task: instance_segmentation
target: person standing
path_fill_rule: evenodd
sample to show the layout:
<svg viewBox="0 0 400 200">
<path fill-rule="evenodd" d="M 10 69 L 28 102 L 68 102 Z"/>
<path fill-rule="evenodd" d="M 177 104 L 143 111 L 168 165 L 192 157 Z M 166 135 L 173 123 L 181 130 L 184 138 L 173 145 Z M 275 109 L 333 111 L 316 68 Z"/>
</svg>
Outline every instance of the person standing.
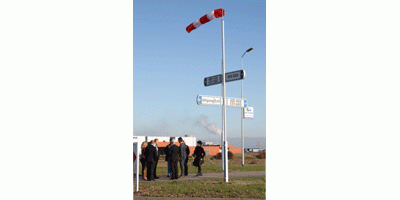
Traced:
<svg viewBox="0 0 400 200">
<path fill-rule="evenodd" d="M 203 159 L 205 155 L 206 154 L 202 146 L 201 148 L 202 142 L 199 140 L 195 149 L 193 156 L 195 156 L 195 158 L 193 164 L 193 165 L 198 167 L 198 174 L 195 176 L 202 176 L 201 168 L 201 164 L 205 163 Z"/>
<path fill-rule="evenodd" d="M 181 168 L 181 174 L 180 178 L 185 176 L 184 171 L 185 173 L 185 161 L 187 156 L 186 154 L 186 150 L 187 144 L 186 146 L 184 142 L 183 144 L 183 140 L 182 137 L 179 137 L 178 140 L 180 144 L 179 148 L 180 156 L 179 160 Z"/>
<path fill-rule="evenodd" d="M 148 144 L 147 142 L 143 142 L 141 146 L 141 150 L 140 161 L 142 165 L 142 178 L 143 180 L 147 180 L 146 169 L 147 169 L 145 155 L 145 150 Z"/>
<path fill-rule="evenodd" d="M 147 168 L 148 172 L 147 177 L 148 181 L 154 181 L 154 171 L 156 156 L 156 150 L 154 146 L 154 142 L 155 141 L 151 140 L 148 145 L 145 151 L 146 152 L 146 156 Z"/>
<path fill-rule="evenodd" d="M 158 143 L 157 145 L 158 141 L 158 138 L 155 138 L 154 141 L 154 146 L 156 150 L 155 166 L 154 167 L 154 177 L 155 179 L 159 179 L 159 177 L 158 177 L 156 172 L 157 170 L 157 166 L 159 158 Z"/>
<path fill-rule="evenodd" d="M 184 172 L 185 176 L 188 176 L 188 162 L 190 153 L 190 149 L 189 148 L 186 144 L 184 140 L 184 144 L 186 145 L 186 157 L 184 165 L 185 165 L 185 169 Z"/>
<path fill-rule="evenodd" d="M 172 173 L 171 162 L 171 156 L 170 151 L 171 147 L 174 142 L 174 138 L 170 138 L 170 144 L 168 144 L 164 150 L 165 156 L 166 154 L 165 161 L 169 162 L 168 163 L 168 173 L 167 177 L 171 177 Z"/>
<path fill-rule="evenodd" d="M 178 162 L 180 158 L 180 150 L 178 146 L 173 143 L 172 142 L 169 152 L 170 156 L 171 168 L 171 179 L 178 179 Z M 173 142 L 173 139 L 172 140 Z"/>
</svg>

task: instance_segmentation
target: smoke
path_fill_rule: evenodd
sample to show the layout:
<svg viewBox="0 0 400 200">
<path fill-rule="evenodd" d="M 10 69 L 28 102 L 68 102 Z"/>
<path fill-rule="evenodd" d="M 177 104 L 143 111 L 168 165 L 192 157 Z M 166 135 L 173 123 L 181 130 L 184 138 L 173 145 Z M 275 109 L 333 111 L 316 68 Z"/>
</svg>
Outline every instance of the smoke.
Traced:
<svg viewBox="0 0 400 200">
<path fill-rule="evenodd" d="M 207 122 L 208 117 L 204 115 L 202 115 L 199 117 L 200 118 L 196 120 L 195 125 L 199 126 L 204 128 L 211 133 L 217 135 L 221 135 L 222 131 L 214 122 L 210 123 Z"/>
</svg>

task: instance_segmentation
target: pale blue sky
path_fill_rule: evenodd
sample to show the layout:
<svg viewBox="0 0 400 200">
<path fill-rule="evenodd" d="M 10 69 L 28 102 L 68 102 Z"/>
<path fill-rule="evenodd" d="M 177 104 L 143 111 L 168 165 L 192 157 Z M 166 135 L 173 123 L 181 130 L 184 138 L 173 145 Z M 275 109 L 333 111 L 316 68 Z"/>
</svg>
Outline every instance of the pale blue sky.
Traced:
<svg viewBox="0 0 400 200">
<path fill-rule="evenodd" d="M 221 85 L 204 87 L 203 78 L 221 73 L 222 47 L 221 18 L 215 19 L 201 26 L 190 33 L 186 32 L 185 28 L 199 18 L 215 9 L 221 8 L 225 9 L 225 48 L 226 72 L 240 70 L 240 59 L 242 55 L 248 48 L 253 47 L 253 51 L 247 53 L 243 58 L 243 67 L 246 72 L 246 77 L 244 81 L 244 98 L 248 100 L 249 106 L 254 107 L 256 117 L 252 120 L 245 120 L 245 137 L 264 137 L 266 132 L 265 107 L 266 48 L 265 1 L 134 1 L 133 12 L 133 61 L 134 65 L 133 72 L 134 98 L 133 102 L 134 114 L 134 135 L 178 135 L 191 134 L 200 139 L 209 138 L 219 141 L 220 137 L 214 135 L 210 136 L 206 129 L 196 125 L 196 121 L 202 116 L 206 116 L 208 124 L 213 122 L 221 129 L 222 119 L 222 108 L 211 106 L 199 106 L 196 102 L 197 95 L 204 95 L 221 96 Z M 238 108 L 227 108 L 227 129 L 228 139 L 241 136 L 240 130 L 241 124 L 240 116 L 242 111 Z M 241 94 L 240 81 L 226 83 L 226 96 L 240 98 Z"/>
</svg>

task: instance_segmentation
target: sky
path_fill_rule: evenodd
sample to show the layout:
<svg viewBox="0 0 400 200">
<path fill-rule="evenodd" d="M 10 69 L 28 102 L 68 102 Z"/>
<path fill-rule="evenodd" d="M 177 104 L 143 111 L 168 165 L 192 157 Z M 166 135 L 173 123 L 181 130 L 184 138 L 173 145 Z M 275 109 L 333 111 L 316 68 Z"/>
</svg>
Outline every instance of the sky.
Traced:
<svg viewBox="0 0 400 200">
<path fill-rule="evenodd" d="M 243 68 L 246 74 L 243 84 L 243 96 L 248 102 L 248 106 L 254 107 L 254 119 L 244 119 L 244 131 L 245 137 L 265 137 L 266 131 L 266 109 L 265 105 L 266 97 L 266 28 L 265 24 L 266 16 L 265 1 L 189 1 L 145 1 L 133 1 L 133 8 L 133 119 L 133 135 L 156 136 L 174 136 L 193 135 L 199 139 L 220 142 L 220 137 L 202 125 L 215 126 L 222 129 L 222 106 L 201 106 L 196 104 L 196 96 L 201 95 L 222 96 L 222 84 L 204 87 L 203 78 L 222 73 L 222 41 L 221 18 L 215 19 L 201 26 L 190 33 L 186 33 L 186 27 L 204 15 L 216 9 L 221 8 L 225 10 L 224 22 L 225 38 L 225 68 L 226 72 L 241 70 L 241 55 L 252 46 L 253 50 L 245 54 L 243 58 Z M 227 107 L 226 112 L 228 143 L 230 138 L 241 138 L 241 109 Z M 226 97 L 241 98 L 241 81 L 226 82 Z"/>
</svg>

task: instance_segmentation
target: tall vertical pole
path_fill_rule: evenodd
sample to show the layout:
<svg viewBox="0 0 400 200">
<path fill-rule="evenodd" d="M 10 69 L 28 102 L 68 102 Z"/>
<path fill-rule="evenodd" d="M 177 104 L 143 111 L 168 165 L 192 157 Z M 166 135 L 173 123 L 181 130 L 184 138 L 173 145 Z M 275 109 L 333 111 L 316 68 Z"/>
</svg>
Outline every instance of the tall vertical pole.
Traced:
<svg viewBox="0 0 400 200">
<path fill-rule="evenodd" d="M 136 150 L 137 157 L 136 160 L 136 192 L 140 191 L 139 190 L 139 169 L 140 155 L 139 144 L 137 141 Z"/>
<path fill-rule="evenodd" d="M 224 166 L 225 164 L 224 159 L 225 161 L 224 150 L 224 123 L 222 120 L 222 125 L 221 142 L 221 160 L 222 170 L 224 170 Z M 223 59 L 221 61 L 221 67 L 224 68 L 224 47 L 223 49 Z M 224 99 L 222 99 L 222 103 L 224 106 Z M 224 36 L 222 36 L 223 38 L 222 40 L 224 41 Z M 224 91 L 224 87 L 223 86 L 222 91 Z M 224 79 L 226 77 L 223 77 L 223 81 Z M 224 35 L 224 33 L 221 34 Z M 224 85 L 224 80 L 223 83 Z M 223 25 L 222 26 L 223 28 Z M 222 95 L 223 97 L 223 94 Z"/>
<path fill-rule="evenodd" d="M 246 108 L 241 108 L 241 134 L 242 140 L 241 144 L 242 148 L 242 166 L 244 166 L 244 119 L 243 121 L 244 109 Z M 241 81 L 241 99 L 243 99 L 243 78 Z M 243 56 L 241 59 L 241 70 L 243 70 L 243 65 L 242 60 Z"/>
<path fill-rule="evenodd" d="M 224 181 L 227 182 L 228 182 L 228 160 L 227 141 L 227 137 L 226 118 L 226 104 L 227 104 L 226 100 L 225 81 L 225 50 L 224 31 L 224 21 L 223 19 L 221 20 L 222 26 L 222 59 L 223 57 L 222 66 L 222 73 L 223 79 L 222 86 L 223 100 L 222 115 L 223 127 L 224 147 L 223 149 L 224 153 Z"/>
</svg>

